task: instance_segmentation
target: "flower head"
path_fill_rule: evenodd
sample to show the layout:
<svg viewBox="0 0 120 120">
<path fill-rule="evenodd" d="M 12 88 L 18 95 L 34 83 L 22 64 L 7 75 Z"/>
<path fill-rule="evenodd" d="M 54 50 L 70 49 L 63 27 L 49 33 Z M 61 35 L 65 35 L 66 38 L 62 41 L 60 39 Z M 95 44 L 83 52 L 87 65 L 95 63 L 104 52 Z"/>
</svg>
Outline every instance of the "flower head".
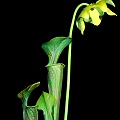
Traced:
<svg viewBox="0 0 120 120">
<path fill-rule="evenodd" d="M 99 0 L 95 3 L 93 3 L 84 8 L 78 17 L 77 21 L 76 22 L 77 27 L 80 29 L 82 34 L 84 34 L 85 27 L 85 23 L 83 22 L 89 22 L 95 25 L 96 26 L 97 26 L 101 23 L 101 19 L 104 14 L 104 13 L 108 13 L 106 14 L 113 16 L 111 15 L 115 15 L 117 16 L 115 13 L 110 10 L 107 6 L 107 4 L 109 4 L 115 7 L 115 5 L 112 0 Z"/>
</svg>

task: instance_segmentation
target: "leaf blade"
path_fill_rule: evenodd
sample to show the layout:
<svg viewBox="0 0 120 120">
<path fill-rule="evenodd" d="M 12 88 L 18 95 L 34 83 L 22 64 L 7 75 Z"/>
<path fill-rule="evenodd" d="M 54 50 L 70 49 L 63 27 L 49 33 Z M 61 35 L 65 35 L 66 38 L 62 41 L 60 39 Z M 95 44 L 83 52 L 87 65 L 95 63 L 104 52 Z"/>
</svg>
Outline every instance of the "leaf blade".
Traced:
<svg viewBox="0 0 120 120">
<path fill-rule="evenodd" d="M 44 92 L 43 92 L 41 96 L 39 98 L 36 103 L 36 106 L 38 110 L 43 110 L 44 114 L 44 116 L 45 120 L 53 120 L 52 106 L 53 106 L 56 101 L 54 97 L 52 97 L 54 96 L 48 93 Z"/>
<path fill-rule="evenodd" d="M 47 112 L 47 110 L 52 111 L 52 107 L 54 104 L 56 100 L 55 99 L 51 94 L 44 92 L 42 94 L 37 101 L 36 104 L 38 110 L 44 110 L 42 111 Z"/>
</svg>

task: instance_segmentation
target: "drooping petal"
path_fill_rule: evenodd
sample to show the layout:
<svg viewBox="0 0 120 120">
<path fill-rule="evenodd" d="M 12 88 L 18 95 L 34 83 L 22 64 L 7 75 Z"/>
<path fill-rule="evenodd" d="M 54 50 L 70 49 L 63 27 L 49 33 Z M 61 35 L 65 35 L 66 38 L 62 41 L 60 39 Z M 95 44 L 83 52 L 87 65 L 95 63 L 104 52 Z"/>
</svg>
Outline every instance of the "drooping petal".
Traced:
<svg viewBox="0 0 120 120">
<path fill-rule="evenodd" d="M 92 9 L 94 10 L 90 10 L 89 13 L 92 20 L 92 24 L 96 25 L 97 27 L 101 22 L 101 21 L 99 17 L 100 14 L 99 13 L 96 9 Z"/>
<path fill-rule="evenodd" d="M 107 13 L 106 11 L 107 14 L 113 16 L 111 15 L 116 15 L 116 16 L 118 15 L 113 12 L 108 8 L 107 9 Z"/>
<path fill-rule="evenodd" d="M 82 36 L 84 34 L 85 26 L 85 22 L 84 24 L 83 18 L 80 18 L 80 19 L 76 21 L 76 25 L 81 32 Z"/>
<path fill-rule="evenodd" d="M 108 11 L 107 10 L 106 0 L 98 0 L 95 5 L 95 6 L 99 8 L 104 12 Z"/>
<path fill-rule="evenodd" d="M 106 0 L 106 4 L 107 3 L 115 7 L 115 5 L 113 1 L 111 0 Z"/>
</svg>

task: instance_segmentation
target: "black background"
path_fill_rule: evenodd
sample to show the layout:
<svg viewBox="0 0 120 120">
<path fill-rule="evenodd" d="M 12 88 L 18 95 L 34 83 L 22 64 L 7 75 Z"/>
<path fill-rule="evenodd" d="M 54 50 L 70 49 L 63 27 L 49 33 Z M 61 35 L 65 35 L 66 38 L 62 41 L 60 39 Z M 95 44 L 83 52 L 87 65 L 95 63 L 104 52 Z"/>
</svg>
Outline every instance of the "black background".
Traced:
<svg viewBox="0 0 120 120">
<path fill-rule="evenodd" d="M 73 34 L 72 51 L 71 84 L 70 95 L 69 107 L 68 120 L 75 119 L 79 119 L 83 120 L 90 119 L 97 119 L 110 118 L 115 119 L 118 113 L 119 79 L 119 27 L 118 16 L 110 16 L 105 14 L 100 25 L 97 27 L 91 24 L 85 24 L 86 28 L 83 36 L 76 26 L 74 26 Z M 39 97 L 43 91 L 48 91 L 47 86 L 47 71 L 45 67 L 48 62 L 48 57 L 44 52 L 41 47 L 42 44 L 57 36 L 68 36 L 73 13 L 78 4 L 85 2 L 91 3 L 92 2 L 97 2 L 94 0 L 64 0 L 60 1 L 41 1 L 37 1 L 19 2 L 15 3 L 14 17 L 15 31 L 15 40 L 13 45 L 14 47 L 13 54 L 14 52 L 13 62 L 14 70 L 13 75 L 15 79 L 14 83 L 15 109 L 14 119 L 19 120 L 23 120 L 22 113 L 22 104 L 21 100 L 17 98 L 17 94 L 26 87 L 31 84 L 39 81 L 41 82 L 40 86 L 33 91 L 30 96 L 28 103 L 28 105 L 34 105 Z M 60 57 L 59 62 L 65 64 L 63 85 L 61 101 L 60 114 L 60 120 L 63 120 L 64 116 L 65 97 L 66 87 L 67 61 L 67 57 L 68 47 L 66 47 Z M 116 5 L 115 8 L 109 5 L 108 5 L 111 10 L 118 14 L 119 10 L 116 2 L 114 1 Z M 39 119 L 43 120 L 42 111 L 39 111 Z M 77 15 L 79 15 L 79 11 Z"/>
</svg>

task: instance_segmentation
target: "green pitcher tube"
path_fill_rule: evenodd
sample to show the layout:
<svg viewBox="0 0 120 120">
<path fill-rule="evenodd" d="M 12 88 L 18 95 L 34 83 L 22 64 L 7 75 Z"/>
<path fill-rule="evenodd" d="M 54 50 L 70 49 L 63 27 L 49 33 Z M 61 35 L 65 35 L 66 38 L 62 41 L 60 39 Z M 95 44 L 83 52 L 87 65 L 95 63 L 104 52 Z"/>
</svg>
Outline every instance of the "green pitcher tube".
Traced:
<svg viewBox="0 0 120 120">
<path fill-rule="evenodd" d="M 56 63 L 58 64 L 52 64 L 48 66 L 47 65 L 48 75 L 48 85 L 49 93 L 50 93 L 55 97 L 56 101 L 56 103 L 53 108 L 53 116 L 54 120 L 58 120 L 59 118 L 59 112 L 60 104 L 61 94 L 62 88 L 63 74 L 63 70 L 65 66 L 65 65 L 61 63 Z"/>
<path fill-rule="evenodd" d="M 38 120 L 38 111 L 36 107 L 37 106 L 26 106 L 24 110 L 23 108 L 23 120 Z"/>
</svg>

